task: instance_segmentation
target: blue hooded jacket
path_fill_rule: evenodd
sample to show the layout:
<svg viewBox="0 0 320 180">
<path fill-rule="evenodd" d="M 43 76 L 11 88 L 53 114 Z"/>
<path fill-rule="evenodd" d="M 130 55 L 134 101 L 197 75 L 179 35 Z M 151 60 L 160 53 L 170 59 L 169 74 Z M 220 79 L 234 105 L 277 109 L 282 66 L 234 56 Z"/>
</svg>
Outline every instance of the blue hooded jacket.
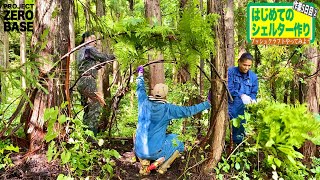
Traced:
<svg viewBox="0 0 320 180">
<path fill-rule="evenodd" d="M 142 159 L 146 159 L 155 160 L 161 157 L 165 157 L 166 161 L 177 149 L 181 153 L 184 149 L 184 144 L 177 139 L 177 135 L 173 134 L 166 134 L 166 130 L 169 123 L 172 119 L 183 118 L 191 116 L 211 107 L 210 103 L 208 101 L 192 106 L 186 107 L 182 106 L 178 106 L 160 101 L 149 100 L 145 88 L 143 76 L 139 76 L 137 79 L 138 112 L 138 123 L 136 132 L 135 147 L 135 152 L 138 157 Z"/>
</svg>

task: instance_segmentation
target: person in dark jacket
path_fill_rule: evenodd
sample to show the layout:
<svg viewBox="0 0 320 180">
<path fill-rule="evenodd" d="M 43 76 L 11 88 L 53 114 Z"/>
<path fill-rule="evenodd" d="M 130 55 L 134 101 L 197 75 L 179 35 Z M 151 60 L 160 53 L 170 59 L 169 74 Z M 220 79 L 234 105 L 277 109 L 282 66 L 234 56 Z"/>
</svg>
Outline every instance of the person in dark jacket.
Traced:
<svg viewBox="0 0 320 180">
<path fill-rule="evenodd" d="M 115 59 L 114 55 L 109 55 L 101 53 L 95 48 L 96 43 L 95 41 L 88 44 L 80 49 L 77 58 L 77 67 L 80 78 L 77 85 L 77 88 L 81 95 L 81 103 L 84 107 L 84 113 L 83 120 L 84 124 L 88 126 L 88 129 L 93 131 L 96 136 L 98 129 L 98 124 L 100 117 L 100 112 L 102 107 L 105 103 L 102 95 L 98 93 L 96 81 L 99 67 L 93 67 L 99 63 Z M 82 35 L 83 40 L 82 43 L 88 42 L 89 41 L 97 39 L 94 34 L 89 32 L 87 32 Z"/>
<path fill-rule="evenodd" d="M 153 97 L 148 97 L 146 92 L 143 75 L 144 70 L 142 66 L 138 66 L 137 86 L 138 106 L 138 121 L 135 140 L 134 150 L 142 165 L 142 169 L 140 169 L 140 174 L 148 174 L 145 169 L 149 164 L 149 160 L 156 160 L 163 157 L 166 162 L 158 169 L 158 173 L 164 173 L 179 153 L 184 151 L 184 144 L 178 139 L 176 134 L 166 134 L 166 130 L 169 122 L 175 119 L 188 117 L 198 113 L 211 107 L 209 99 L 210 97 L 206 101 L 196 105 L 187 107 L 174 105 L 166 102 L 166 98 L 168 91 L 167 85 L 161 83 L 154 86 L 152 93 Z"/>
<path fill-rule="evenodd" d="M 228 108 L 230 119 L 236 118 L 240 115 L 244 115 L 245 105 L 247 104 L 256 102 L 256 98 L 258 90 L 258 79 L 256 74 L 250 70 L 252 64 L 253 56 L 249 53 L 243 53 L 238 61 L 238 67 L 232 67 L 228 69 L 228 88 L 234 101 L 229 100 L 228 104 L 230 104 Z M 246 120 L 242 120 L 239 127 L 232 127 L 232 136 L 233 142 L 237 144 L 241 143 L 243 139 L 245 134 L 243 124 Z"/>
</svg>

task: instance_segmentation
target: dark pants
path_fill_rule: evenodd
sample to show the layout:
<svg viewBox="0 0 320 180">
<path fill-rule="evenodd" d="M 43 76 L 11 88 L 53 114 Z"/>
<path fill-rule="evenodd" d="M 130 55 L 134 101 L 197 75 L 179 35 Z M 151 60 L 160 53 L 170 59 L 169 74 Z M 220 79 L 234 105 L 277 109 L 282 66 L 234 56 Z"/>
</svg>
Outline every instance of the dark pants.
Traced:
<svg viewBox="0 0 320 180">
<path fill-rule="evenodd" d="M 88 129 L 93 131 L 96 135 L 99 124 L 100 114 L 101 110 L 101 106 L 97 99 L 96 98 L 97 87 L 95 79 L 91 76 L 84 76 L 86 77 L 81 77 L 78 83 L 78 91 L 80 92 L 81 96 L 81 104 L 83 105 L 84 109 L 83 123 L 88 126 Z"/>
</svg>

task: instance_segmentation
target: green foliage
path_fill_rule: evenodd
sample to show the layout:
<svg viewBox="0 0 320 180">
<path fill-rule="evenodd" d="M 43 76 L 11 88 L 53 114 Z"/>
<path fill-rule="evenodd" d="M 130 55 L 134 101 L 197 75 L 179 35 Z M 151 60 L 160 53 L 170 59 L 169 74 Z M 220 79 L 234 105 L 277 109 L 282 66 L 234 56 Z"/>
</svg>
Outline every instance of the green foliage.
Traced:
<svg viewBox="0 0 320 180">
<path fill-rule="evenodd" d="M 309 140 L 316 144 L 320 144 L 320 136 L 319 132 L 320 126 L 320 122 L 315 119 L 308 111 L 306 105 L 298 105 L 292 106 L 280 103 L 264 101 L 250 106 L 244 117 L 247 121 L 245 127 L 248 136 L 256 142 L 255 147 L 263 152 L 265 156 L 265 160 L 270 167 L 271 165 L 274 170 L 279 169 L 281 172 L 282 176 L 295 179 L 304 177 L 306 174 L 306 168 L 301 162 L 303 155 L 296 150 L 301 147 L 306 140 Z"/>
<path fill-rule="evenodd" d="M 232 179 L 247 180 L 251 179 L 250 172 L 250 167 L 252 163 L 251 162 L 249 158 L 254 156 L 254 152 L 247 151 L 243 151 L 243 149 L 242 148 L 240 152 L 239 150 L 236 154 L 232 154 L 227 160 L 224 156 L 222 159 L 215 168 L 216 176 L 217 179 L 221 180 L 225 179 L 224 174 L 228 174 Z"/>
<path fill-rule="evenodd" d="M 312 174 L 315 179 L 320 179 L 320 158 L 317 158 L 313 157 L 312 162 L 312 167 L 310 169 L 311 174 Z"/>
<path fill-rule="evenodd" d="M 114 163 L 111 158 L 119 158 L 120 156 L 118 152 L 114 150 L 104 149 L 95 149 L 91 142 L 99 141 L 97 143 L 99 147 L 103 145 L 103 140 L 101 139 L 97 140 L 92 131 L 82 129 L 86 128 L 79 119 L 66 118 L 64 115 L 59 115 L 60 110 L 56 107 L 48 109 L 47 109 L 46 108 L 44 117 L 48 125 L 47 134 L 45 137 L 45 141 L 50 142 L 47 153 L 48 162 L 49 161 L 56 159 L 60 157 L 60 161 L 61 165 L 68 167 L 72 176 L 79 177 L 87 176 L 93 171 L 98 171 L 101 178 L 111 177 L 113 174 L 113 169 Z M 58 124 L 62 125 L 67 122 L 70 124 L 69 127 L 70 134 L 69 138 L 67 142 L 61 142 L 58 144 L 53 140 L 58 136 L 59 132 L 54 128 L 54 124 Z M 68 104 L 64 103 L 60 108 L 64 107 Z M 60 176 L 60 178 L 68 178 L 70 177 Z"/>
<path fill-rule="evenodd" d="M 11 165 L 13 165 L 11 160 L 10 157 L 9 157 L 12 152 L 19 152 L 19 147 L 16 147 L 11 144 L 10 140 L 3 140 L 5 141 L 0 141 L 0 170 L 5 168 Z"/>
</svg>

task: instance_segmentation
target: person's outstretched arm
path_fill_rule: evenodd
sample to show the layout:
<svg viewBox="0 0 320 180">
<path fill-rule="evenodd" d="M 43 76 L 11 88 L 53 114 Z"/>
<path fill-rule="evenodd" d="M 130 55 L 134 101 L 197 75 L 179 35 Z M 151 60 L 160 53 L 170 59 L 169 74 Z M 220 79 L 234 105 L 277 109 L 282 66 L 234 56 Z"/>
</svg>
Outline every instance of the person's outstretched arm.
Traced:
<svg viewBox="0 0 320 180">
<path fill-rule="evenodd" d="M 101 53 L 95 48 L 96 47 L 90 46 L 85 47 L 87 48 L 85 54 L 85 55 L 90 57 L 90 58 L 95 60 L 98 61 L 102 62 L 115 59 L 115 56 L 111 54 L 107 54 Z"/>
<path fill-rule="evenodd" d="M 146 98 L 147 100 L 147 95 L 145 87 L 144 78 L 143 76 L 144 70 L 143 66 L 139 66 L 137 70 L 138 74 L 137 81 L 136 79 L 137 83 L 137 88 L 136 90 L 138 98 L 138 104 L 139 104 L 145 100 Z"/>
<path fill-rule="evenodd" d="M 191 106 L 179 106 L 171 104 L 168 104 L 169 107 L 168 116 L 169 119 L 173 119 L 184 118 L 189 117 L 198 113 L 202 111 L 210 108 L 211 106 L 209 102 L 207 101 Z"/>
</svg>

